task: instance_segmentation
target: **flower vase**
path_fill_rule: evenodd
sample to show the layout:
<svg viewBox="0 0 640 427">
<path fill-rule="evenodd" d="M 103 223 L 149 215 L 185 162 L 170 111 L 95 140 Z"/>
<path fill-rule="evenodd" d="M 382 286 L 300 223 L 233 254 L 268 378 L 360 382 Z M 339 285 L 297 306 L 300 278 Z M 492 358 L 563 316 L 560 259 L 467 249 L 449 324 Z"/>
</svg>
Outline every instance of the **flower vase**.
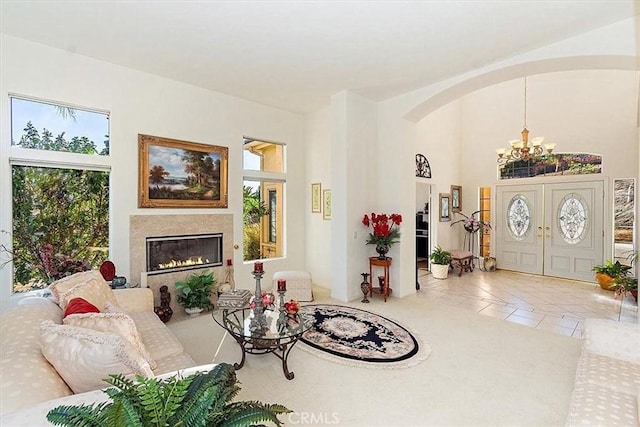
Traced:
<svg viewBox="0 0 640 427">
<path fill-rule="evenodd" d="M 371 286 L 368 280 L 369 273 L 361 273 L 363 280 L 361 284 L 361 291 L 363 292 L 364 296 L 363 300 L 360 301 L 363 303 L 368 303 L 370 302 L 367 297 L 371 290 Z"/>
<path fill-rule="evenodd" d="M 376 247 L 376 251 L 378 254 L 378 259 L 381 260 L 386 260 L 387 258 L 386 254 L 387 254 L 390 248 L 389 245 L 385 244 L 377 244 Z"/>
</svg>

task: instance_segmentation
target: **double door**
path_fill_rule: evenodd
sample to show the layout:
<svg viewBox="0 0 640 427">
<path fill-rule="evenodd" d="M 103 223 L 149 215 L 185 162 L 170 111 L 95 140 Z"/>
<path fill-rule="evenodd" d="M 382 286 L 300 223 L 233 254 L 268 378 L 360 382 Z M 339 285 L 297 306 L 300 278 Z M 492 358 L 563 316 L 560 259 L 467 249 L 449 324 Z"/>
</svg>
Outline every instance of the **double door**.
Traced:
<svg viewBox="0 0 640 427">
<path fill-rule="evenodd" d="M 500 268 L 528 273 L 588 281 L 593 279 L 592 266 L 603 262 L 603 229 L 604 186 L 603 181 L 583 182 L 497 186 L 496 191 L 497 204 L 495 229 L 496 235 L 496 254 Z"/>
</svg>

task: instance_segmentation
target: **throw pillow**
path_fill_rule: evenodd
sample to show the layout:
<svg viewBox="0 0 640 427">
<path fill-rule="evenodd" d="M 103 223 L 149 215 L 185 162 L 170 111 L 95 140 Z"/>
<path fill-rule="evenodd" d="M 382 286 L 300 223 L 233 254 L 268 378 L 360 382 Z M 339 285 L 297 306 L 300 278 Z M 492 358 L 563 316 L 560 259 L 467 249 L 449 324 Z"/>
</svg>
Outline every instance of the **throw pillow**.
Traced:
<svg viewBox="0 0 640 427">
<path fill-rule="evenodd" d="M 74 298 L 78 297 L 83 298 L 98 308 L 102 313 L 104 310 L 106 300 L 107 301 L 114 305 L 118 305 L 114 294 L 111 288 L 98 271 L 97 275 L 100 277 L 92 277 L 83 283 L 78 284 L 69 290 L 65 292 L 60 296 L 59 305 L 64 310 L 69 302 Z"/>
<path fill-rule="evenodd" d="M 62 294 L 68 291 L 79 284 L 84 283 L 93 278 L 102 277 L 99 271 L 95 270 L 91 270 L 87 271 L 81 272 L 63 278 L 53 282 L 49 287 L 53 297 L 56 302 L 59 302 Z"/>
<path fill-rule="evenodd" d="M 68 316 L 63 319 L 64 324 L 93 330 L 103 332 L 115 333 L 127 339 L 149 364 L 151 369 L 155 369 L 157 365 L 144 345 L 139 334 L 134 321 L 130 316 L 124 313 L 88 313 L 84 314 L 75 314 Z"/>
<path fill-rule="evenodd" d="M 75 314 L 92 313 L 98 313 L 101 311 L 92 304 L 82 298 L 72 298 L 69 302 L 64 312 L 64 317 Z"/>
<path fill-rule="evenodd" d="M 116 305 L 111 304 L 109 301 L 106 301 L 105 304 L 104 312 L 107 313 L 126 313 L 122 308 Z"/>
<path fill-rule="evenodd" d="M 84 328 L 56 324 L 48 320 L 41 323 L 40 328 L 42 353 L 73 391 L 77 393 L 104 388 L 108 385 L 102 380 L 112 374 L 120 373 L 126 376 L 133 377 L 135 373 L 150 378 L 154 375 L 148 364 L 128 340 L 116 334 L 99 332 Z"/>
</svg>

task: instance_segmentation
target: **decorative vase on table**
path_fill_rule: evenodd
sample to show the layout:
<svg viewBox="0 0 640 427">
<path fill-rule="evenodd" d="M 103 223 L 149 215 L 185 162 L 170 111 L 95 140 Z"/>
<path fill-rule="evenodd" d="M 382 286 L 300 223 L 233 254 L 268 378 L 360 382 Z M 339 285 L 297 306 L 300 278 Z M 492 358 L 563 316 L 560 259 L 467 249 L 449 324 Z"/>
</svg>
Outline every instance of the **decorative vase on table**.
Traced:
<svg viewBox="0 0 640 427">
<path fill-rule="evenodd" d="M 390 248 L 390 246 L 386 244 L 378 243 L 376 246 L 376 251 L 378 254 L 378 259 L 381 260 L 386 260 L 387 258 L 386 254 L 387 254 Z"/>
</svg>

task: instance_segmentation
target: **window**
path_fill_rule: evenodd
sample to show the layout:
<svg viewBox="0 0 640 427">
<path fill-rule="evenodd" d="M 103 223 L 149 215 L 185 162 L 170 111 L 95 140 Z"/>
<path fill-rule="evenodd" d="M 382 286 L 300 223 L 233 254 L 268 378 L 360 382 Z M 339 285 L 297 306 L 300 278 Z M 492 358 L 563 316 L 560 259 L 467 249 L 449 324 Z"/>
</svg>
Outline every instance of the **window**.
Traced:
<svg viewBox="0 0 640 427">
<path fill-rule="evenodd" d="M 21 98 L 11 97 L 11 162 L 13 203 L 10 252 L 13 265 L 13 292 L 24 292 L 44 287 L 50 282 L 78 271 L 99 267 L 109 256 L 109 162 L 91 159 L 109 157 L 108 114 Z M 51 154 L 37 154 L 44 151 Z"/>
<path fill-rule="evenodd" d="M 480 187 L 480 208 L 479 219 L 484 223 L 490 223 L 491 211 L 491 187 Z M 480 256 L 485 257 L 491 256 L 490 255 L 491 228 L 487 227 L 483 227 L 480 236 Z"/>
<path fill-rule="evenodd" d="M 247 261 L 264 258 L 271 258 L 284 256 L 283 231 L 283 222 L 284 214 L 283 210 L 284 190 L 286 179 L 284 168 L 285 154 L 285 145 L 245 138 L 243 142 L 244 153 L 243 160 L 244 177 L 243 186 L 243 240 L 244 246 L 243 259 Z"/>
<path fill-rule="evenodd" d="M 276 243 L 277 241 L 277 190 L 269 190 L 269 243 Z"/>
</svg>

